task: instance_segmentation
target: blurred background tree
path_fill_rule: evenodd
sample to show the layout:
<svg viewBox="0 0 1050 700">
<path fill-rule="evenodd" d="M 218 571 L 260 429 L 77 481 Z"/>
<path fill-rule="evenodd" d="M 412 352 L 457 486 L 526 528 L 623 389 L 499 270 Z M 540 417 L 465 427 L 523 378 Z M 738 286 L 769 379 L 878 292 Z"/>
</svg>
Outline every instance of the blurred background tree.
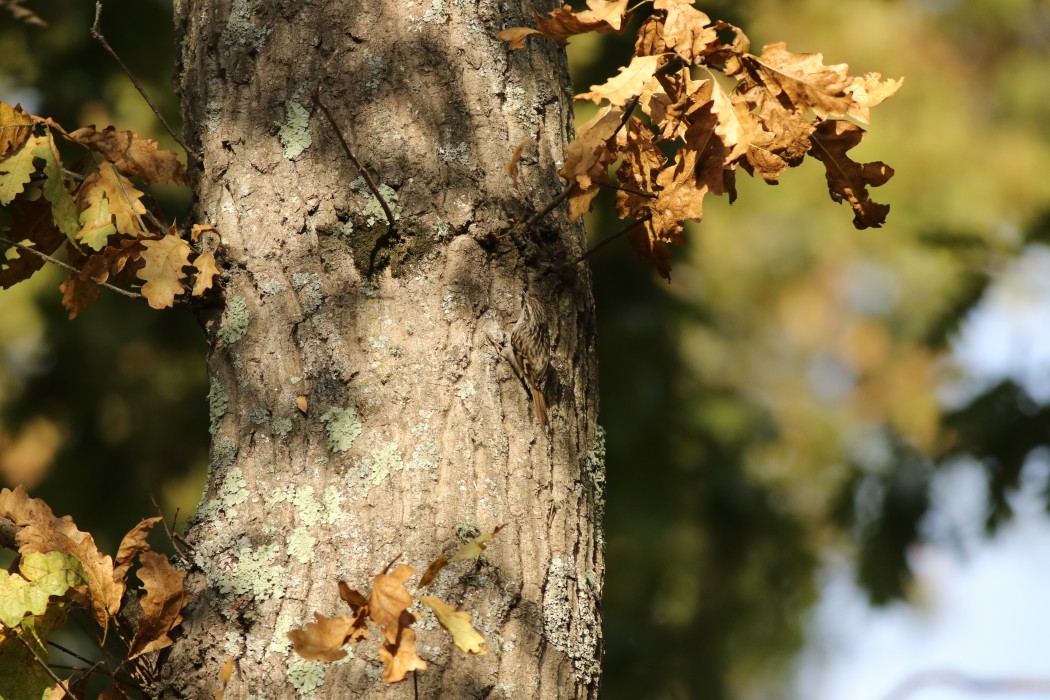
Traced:
<svg viewBox="0 0 1050 700">
<path fill-rule="evenodd" d="M 900 93 L 878 109 L 857 160 L 884 160 L 897 174 L 876 196 L 893 206 L 885 229 L 856 232 L 848 209 L 828 201 L 822 170 L 811 164 L 786 173 L 776 189 L 741 176 L 737 204 L 708 198 L 705 221 L 689 230 L 690 244 L 677 252 L 670 286 L 633 257 L 624 241 L 593 256 L 599 314 L 602 415 L 608 450 L 605 698 L 739 698 L 783 696 L 783 679 L 805 639 L 807 613 L 818 596 L 820 567 L 832 554 L 852 557 L 858 581 L 876 604 L 909 597 L 909 547 L 919 541 L 937 471 L 961 457 L 977 459 L 987 478 L 989 533 L 1010 517 L 1009 497 L 1031 452 L 1050 437 L 1050 410 L 1018 383 L 975 380 L 951 352 L 959 329 L 1014 260 L 1038 253 L 1050 239 L 1050 111 L 1044 80 L 1050 54 L 1050 5 L 1039 0 L 841 0 L 724 0 L 698 4 L 699 9 L 745 28 L 755 47 L 784 39 L 791 51 L 819 51 L 831 63 L 907 79 Z M 111 548 L 136 519 L 151 514 L 150 493 L 170 512 L 194 508 L 204 481 L 207 439 L 206 381 L 199 328 L 186 309 L 161 314 L 110 294 L 72 323 L 60 307 L 56 270 L 0 294 L 0 475 L 10 485 L 22 483 Z M 48 23 L 45 28 L 13 20 L 0 5 L 0 98 L 71 126 L 116 124 L 173 146 L 133 87 L 89 35 L 94 7 L 80 0 L 24 3 Z M 179 114 L 170 84 L 173 56 L 170 2 L 106 0 L 103 26 L 108 38 L 174 125 Z M 628 35 L 578 36 L 569 47 L 578 92 L 603 81 L 631 54 Z M 589 217 L 595 242 L 620 227 L 607 200 Z M 189 203 L 162 187 L 152 193 L 170 215 L 180 217 Z M 594 107 L 584 103 L 577 118 L 588 119 Z"/>
</svg>

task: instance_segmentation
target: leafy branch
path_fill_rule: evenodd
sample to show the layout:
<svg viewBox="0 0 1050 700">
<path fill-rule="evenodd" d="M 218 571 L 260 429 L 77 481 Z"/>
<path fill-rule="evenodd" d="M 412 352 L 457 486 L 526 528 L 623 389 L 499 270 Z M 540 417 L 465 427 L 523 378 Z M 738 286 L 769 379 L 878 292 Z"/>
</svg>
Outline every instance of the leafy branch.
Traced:
<svg viewBox="0 0 1050 700">
<path fill-rule="evenodd" d="M 638 28 L 633 57 L 619 74 L 575 98 L 605 104 L 591 120 L 579 127 L 576 138 L 569 144 L 559 175 L 568 182 L 562 196 L 568 199 L 570 222 L 589 211 L 600 187 L 611 183 L 609 169 L 616 161 L 616 212 L 621 219 L 634 219 L 628 237 L 635 252 L 666 278 L 670 279 L 670 245 L 684 243 L 685 222 L 703 220 L 703 199 L 709 194 L 736 197 L 735 178 L 738 169 L 776 185 L 783 170 L 800 165 L 808 154 L 825 165 L 830 198 L 851 205 L 857 229 L 882 226 L 890 206 L 871 201 L 867 188 L 881 186 L 893 176 L 893 169 L 881 162 L 857 163 L 846 153 L 861 142 L 870 109 L 897 92 L 902 80 L 883 80 L 876 72 L 852 78 L 845 64 L 825 66 L 821 54 L 788 52 L 784 43 L 767 44 L 758 57 L 750 53 L 750 41 L 737 26 L 713 20 L 686 0 L 653 0 L 653 12 Z M 547 38 L 563 44 L 574 34 L 619 31 L 631 18 L 627 0 L 588 0 L 586 10 L 575 12 L 567 4 L 545 16 L 535 15 L 535 27 L 512 27 L 496 34 L 513 51 L 525 48 L 527 38 Z"/>
</svg>

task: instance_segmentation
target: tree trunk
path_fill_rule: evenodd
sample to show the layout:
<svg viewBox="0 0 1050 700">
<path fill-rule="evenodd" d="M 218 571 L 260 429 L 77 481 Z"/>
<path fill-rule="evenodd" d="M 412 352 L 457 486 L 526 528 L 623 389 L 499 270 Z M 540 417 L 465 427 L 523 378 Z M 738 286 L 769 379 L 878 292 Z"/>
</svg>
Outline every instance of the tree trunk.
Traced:
<svg viewBox="0 0 1050 700">
<path fill-rule="evenodd" d="M 193 598 L 155 694 L 167 698 L 213 698 L 221 686 L 220 671 L 229 657 L 237 661 L 224 698 L 410 698 L 412 690 L 382 683 L 376 635 L 354 646 L 351 661 L 323 665 L 292 654 L 286 632 L 324 615 L 348 613 L 338 596 L 338 579 L 361 591 L 395 557 L 419 570 L 474 535 L 507 523 L 480 561 L 450 565 L 435 583 L 436 594 L 472 614 L 490 653 L 472 658 L 460 653 L 427 612 L 418 624 L 420 654 L 432 664 L 418 679 L 419 698 L 596 697 L 601 646 L 598 605 L 603 573 L 600 527 L 603 442 L 596 424 L 595 325 L 589 273 L 579 259 L 584 233 L 560 208 L 524 235 L 493 236 L 548 203 L 562 188 L 555 171 L 572 127 L 564 52 L 550 42 L 510 54 L 494 33 L 529 20 L 535 7 L 433 0 L 412 2 L 181 0 L 175 10 L 181 36 L 180 88 L 188 140 L 201 154 L 194 182 L 198 221 L 214 225 L 222 237 L 225 264 L 223 305 L 203 319 L 210 345 L 212 448 L 207 490 L 191 528 Z M 523 289 L 543 302 L 551 328 L 550 429 L 537 424 L 527 393 L 490 341 L 516 321 Z M 310 95 L 324 72 L 321 95 L 360 162 L 368 169 L 398 221 L 390 236 L 384 212 Z M 524 140 L 519 193 L 503 167 Z"/>
</svg>

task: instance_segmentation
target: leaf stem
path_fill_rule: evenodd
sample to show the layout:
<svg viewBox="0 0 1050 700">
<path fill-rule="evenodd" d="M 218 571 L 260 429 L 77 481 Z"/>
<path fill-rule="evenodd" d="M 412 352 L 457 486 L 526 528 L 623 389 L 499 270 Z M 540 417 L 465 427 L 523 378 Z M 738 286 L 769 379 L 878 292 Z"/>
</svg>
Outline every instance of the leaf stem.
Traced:
<svg viewBox="0 0 1050 700">
<path fill-rule="evenodd" d="M 79 275 L 80 271 L 75 267 L 59 260 L 51 256 L 17 242 L 1 237 L 0 238 L 0 243 L 11 246 L 23 252 L 31 254 L 40 258 L 53 265 L 72 273 Z M 130 291 L 102 281 L 98 286 L 103 287 L 127 297 L 135 299 L 145 298 L 142 294 Z"/>
<path fill-rule="evenodd" d="M 589 249 L 577 260 L 577 264 L 581 263 L 594 253 L 614 241 L 625 235 L 640 225 L 650 220 L 652 215 L 651 213 L 646 215 L 634 222 L 623 228 L 619 231 L 607 237 Z"/>
</svg>

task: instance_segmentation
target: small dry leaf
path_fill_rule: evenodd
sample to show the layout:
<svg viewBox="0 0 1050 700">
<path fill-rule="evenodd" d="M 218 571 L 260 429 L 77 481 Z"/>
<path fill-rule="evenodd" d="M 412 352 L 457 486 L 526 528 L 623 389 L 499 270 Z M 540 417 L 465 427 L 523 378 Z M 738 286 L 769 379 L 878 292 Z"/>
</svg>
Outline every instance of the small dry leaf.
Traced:
<svg viewBox="0 0 1050 700">
<path fill-rule="evenodd" d="M 496 527 L 492 532 L 482 534 L 476 537 L 462 547 L 450 558 L 450 562 L 460 561 L 477 558 L 483 554 L 487 547 L 487 542 L 495 536 L 499 531 L 505 527 L 505 523 Z"/>
<path fill-rule="evenodd" d="M 108 211 L 112 216 L 117 232 L 136 237 L 147 233 L 140 217 L 146 213 L 146 209 L 140 200 L 144 193 L 138 189 L 111 164 L 103 163 L 99 170 L 87 177 L 80 186 L 77 203 L 81 211 L 98 206 L 99 200 L 104 196 L 107 201 Z M 82 240 L 85 234 L 82 227 L 77 239 Z M 91 246 L 97 250 L 102 247 Z"/>
<path fill-rule="evenodd" d="M 213 287 L 213 281 L 215 276 L 220 272 L 218 268 L 213 254 L 209 252 L 205 252 L 200 254 L 194 259 L 193 264 L 197 271 L 191 295 L 196 296 L 201 296 L 204 292 Z"/>
<path fill-rule="evenodd" d="M 483 654 L 487 653 L 483 647 L 485 640 L 472 626 L 472 616 L 468 613 L 461 611 L 457 611 L 451 606 L 437 598 L 422 595 L 418 600 L 433 611 L 439 623 L 452 637 L 455 644 L 461 651 L 473 655 Z"/>
<path fill-rule="evenodd" d="M 172 231 L 159 239 L 143 241 L 144 250 L 141 255 L 146 264 L 137 272 L 137 276 L 146 282 L 140 290 L 152 308 L 161 309 L 171 307 L 174 302 L 174 297 L 181 294 L 185 291 L 181 281 L 188 276 L 182 269 L 189 264 L 190 247 L 188 243 Z"/>
<path fill-rule="evenodd" d="M 623 106 L 629 101 L 640 94 L 643 88 L 652 78 L 662 61 L 663 56 L 634 56 L 629 65 L 621 69 L 619 74 L 601 85 L 593 85 L 590 92 L 580 94 L 574 98 L 578 100 L 588 99 L 598 103 L 602 100 L 608 100 L 612 105 Z"/>
<path fill-rule="evenodd" d="M 159 516 L 142 520 L 122 538 L 115 560 L 114 577 L 118 580 L 123 581 L 135 557 L 144 552 L 150 550 L 147 538 L 153 527 L 163 519 Z"/>
<path fill-rule="evenodd" d="M 187 184 L 188 180 L 185 170 L 179 161 L 174 151 L 158 149 L 156 140 L 142 139 L 132 131 L 118 131 L 111 125 L 100 132 L 92 125 L 68 134 L 68 138 L 100 153 L 118 169 L 125 174 L 141 178 L 144 182 L 155 183 L 173 182 L 177 184 Z"/>
<path fill-rule="evenodd" d="M 541 32 L 535 28 L 519 27 L 514 27 L 500 31 L 495 35 L 497 39 L 508 42 L 508 49 L 512 51 L 524 48 L 525 44 L 525 38 L 530 35 L 537 34 L 541 34 Z"/>
<path fill-rule="evenodd" d="M 424 572 L 418 585 L 417 590 L 423 588 L 431 583 L 445 566 L 449 563 L 449 559 L 445 555 L 441 555 L 432 561 Z"/>
<path fill-rule="evenodd" d="M 708 16 L 704 13 L 694 8 L 689 0 L 656 0 L 653 5 L 654 9 L 667 11 L 662 34 L 665 46 L 674 50 L 686 63 L 690 63 L 714 49 L 719 43 L 717 33 Z"/>
<path fill-rule="evenodd" d="M 229 656 L 220 671 L 221 688 L 216 693 L 216 700 L 223 700 L 226 688 L 232 676 L 235 665 L 235 660 L 233 656 Z"/>
<path fill-rule="evenodd" d="M 307 624 L 305 629 L 296 629 L 289 631 L 287 635 L 296 653 L 307 660 L 336 661 L 346 657 L 347 651 L 342 649 L 354 627 L 355 620 L 347 616 L 326 617 L 314 612 L 316 622 Z"/>
<path fill-rule="evenodd" d="M 513 152 L 510 161 L 506 164 L 505 169 L 508 174 L 511 178 L 514 184 L 515 189 L 520 195 L 519 170 L 519 164 L 524 148 L 528 143 L 531 140 L 527 137 L 520 142 Z"/>
<path fill-rule="evenodd" d="M 810 151 L 811 155 L 824 163 L 829 190 L 833 201 L 847 201 L 855 212 L 853 223 L 859 229 L 882 227 L 890 208 L 889 205 L 876 203 L 869 198 L 867 187 L 881 186 L 894 175 L 894 170 L 882 162 L 858 163 L 847 157 L 847 151 L 859 144 L 865 133 L 861 127 L 845 120 L 833 120 L 819 123 L 813 135 L 814 148 Z"/>
<path fill-rule="evenodd" d="M 590 210 L 591 204 L 598 191 L 599 184 L 608 181 L 608 168 L 617 158 L 615 147 L 610 141 L 619 129 L 623 116 L 623 111 L 610 106 L 602 109 L 589 121 L 578 128 L 577 136 L 566 149 L 565 161 L 559 172 L 560 176 L 577 186 L 569 197 L 570 220 L 574 221 Z"/>
<path fill-rule="evenodd" d="M 416 632 L 410 627 L 419 617 L 406 611 L 400 616 L 398 632 L 396 639 L 381 646 L 379 653 L 380 658 L 386 666 L 382 678 L 386 683 L 395 683 L 400 682 L 404 679 L 408 672 L 416 670 L 425 671 L 428 667 L 428 663 L 417 655 L 415 643 L 416 639 Z"/>
<path fill-rule="evenodd" d="M 304 414 L 306 414 L 308 410 L 308 398 L 304 395 L 298 395 L 295 399 L 296 407 L 297 405 L 298 410 Z"/>
<path fill-rule="evenodd" d="M 0 159 L 5 158 L 11 153 L 21 148 L 30 137 L 34 123 L 32 117 L 21 108 L 20 104 L 12 106 L 5 102 L 0 102 Z"/>
<path fill-rule="evenodd" d="M 375 577 L 369 601 L 370 616 L 383 630 L 388 643 L 395 644 L 400 627 L 399 621 L 403 612 L 412 605 L 412 597 L 403 584 L 417 572 L 411 567 L 400 563 L 390 574 L 380 574 Z"/>
<path fill-rule="evenodd" d="M 168 633 L 183 621 L 181 611 L 190 596 L 184 585 L 185 571 L 175 571 L 166 556 L 152 551 L 143 551 L 138 555 L 141 565 L 137 572 L 138 578 L 142 581 L 145 594 L 140 600 L 143 613 L 134 636 L 129 653 L 129 660 L 174 644 Z"/>
<path fill-rule="evenodd" d="M 368 637 L 367 624 L 369 617 L 368 599 L 360 593 L 352 589 L 343 581 L 339 581 L 338 585 L 341 599 L 349 605 L 353 613 L 352 618 L 354 625 L 349 638 L 352 643 Z"/>
<path fill-rule="evenodd" d="M 61 303 L 69 312 L 69 319 L 73 320 L 89 306 L 99 298 L 98 284 L 88 279 L 84 279 L 77 273 L 72 273 L 58 286 L 63 295 Z"/>
</svg>

